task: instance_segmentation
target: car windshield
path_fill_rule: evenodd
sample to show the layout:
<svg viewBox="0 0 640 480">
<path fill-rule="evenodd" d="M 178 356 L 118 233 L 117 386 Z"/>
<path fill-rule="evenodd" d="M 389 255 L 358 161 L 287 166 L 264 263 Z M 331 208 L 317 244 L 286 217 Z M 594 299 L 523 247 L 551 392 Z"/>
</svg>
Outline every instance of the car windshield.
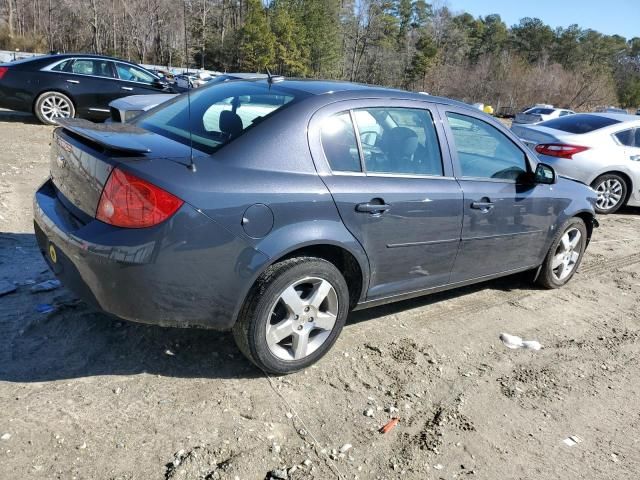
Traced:
<svg viewBox="0 0 640 480">
<path fill-rule="evenodd" d="M 295 101 L 297 97 L 289 91 L 264 84 L 249 82 L 224 82 L 181 95 L 175 100 L 139 118 L 136 124 L 140 127 L 187 145 L 192 144 L 194 148 L 207 153 L 212 153 L 241 135 L 253 126 L 287 105 Z"/>
<path fill-rule="evenodd" d="M 604 116 L 584 114 L 574 114 L 547 121 L 540 124 L 540 126 L 575 134 L 585 134 L 620 122 L 617 120 Z"/>
</svg>

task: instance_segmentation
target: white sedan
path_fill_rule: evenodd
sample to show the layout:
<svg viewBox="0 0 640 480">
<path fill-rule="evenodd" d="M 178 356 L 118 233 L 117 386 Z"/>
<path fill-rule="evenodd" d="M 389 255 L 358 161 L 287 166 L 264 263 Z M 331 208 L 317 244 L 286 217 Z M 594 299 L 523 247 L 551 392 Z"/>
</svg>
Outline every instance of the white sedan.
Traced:
<svg viewBox="0 0 640 480">
<path fill-rule="evenodd" d="M 525 144 L 535 151 L 543 162 L 552 166 L 559 174 L 576 179 L 592 187 L 597 193 L 596 211 L 602 214 L 613 213 L 623 205 L 640 206 L 640 118 L 631 115 L 608 113 L 586 113 L 562 117 L 535 125 L 522 125 L 514 124 L 511 129 Z"/>
<path fill-rule="evenodd" d="M 516 114 L 513 123 L 524 124 L 535 124 L 552 119 L 575 114 L 575 112 L 571 110 L 549 107 L 533 107 L 521 113 Z"/>
</svg>

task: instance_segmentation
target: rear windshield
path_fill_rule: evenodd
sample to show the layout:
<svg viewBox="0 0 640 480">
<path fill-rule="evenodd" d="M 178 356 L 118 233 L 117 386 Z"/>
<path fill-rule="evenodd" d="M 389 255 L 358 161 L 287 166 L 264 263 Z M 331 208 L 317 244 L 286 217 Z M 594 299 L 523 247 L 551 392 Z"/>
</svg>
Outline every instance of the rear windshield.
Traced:
<svg viewBox="0 0 640 480">
<path fill-rule="evenodd" d="M 264 83 L 242 82 L 223 82 L 196 90 L 180 96 L 174 101 L 151 111 L 149 114 L 141 116 L 135 123 L 140 127 L 187 145 L 193 142 L 193 147 L 207 153 L 212 153 L 241 135 L 250 128 L 296 100 L 296 96 L 287 90 L 270 87 Z"/>
<path fill-rule="evenodd" d="M 535 108 L 525 112 L 528 114 L 540 114 L 547 115 L 553 113 L 554 110 L 553 109 L 543 108 Z"/>
<path fill-rule="evenodd" d="M 614 119 L 602 116 L 585 114 L 575 114 L 566 116 L 540 123 L 539 125 L 542 126 L 575 134 L 582 134 L 591 132 L 620 122 Z"/>
</svg>

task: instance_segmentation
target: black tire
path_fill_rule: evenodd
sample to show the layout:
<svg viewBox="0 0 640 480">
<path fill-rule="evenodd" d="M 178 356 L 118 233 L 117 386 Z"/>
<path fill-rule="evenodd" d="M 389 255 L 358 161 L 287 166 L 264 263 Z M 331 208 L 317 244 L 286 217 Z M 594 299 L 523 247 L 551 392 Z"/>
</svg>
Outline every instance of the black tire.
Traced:
<svg viewBox="0 0 640 480">
<path fill-rule="evenodd" d="M 61 114 L 59 118 L 73 118 L 75 115 L 75 106 L 72 100 L 66 95 L 60 92 L 54 91 L 41 93 L 37 99 L 34 106 L 34 113 L 41 123 L 48 125 L 57 125 L 54 115 L 46 112 L 47 109 L 43 108 L 48 102 L 51 107 L 53 103 L 59 106 Z"/>
<path fill-rule="evenodd" d="M 618 202 L 610 207 L 606 207 L 603 205 L 596 204 L 595 209 L 598 214 L 611 214 L 615 212 L 624 205 L 627 199 L 628 188 L 627 181 L 619 175 L 610 173 L 611 174 L 604 174 L 600 176 L 592 182 L 591 187 L 597 191 L 599 187 L 603 189 L 602 195 L 606 195 L 607 186 L 607 182 L 613 185 L 619 185 L 619 191 L 616 186 L 616 191 L 615 195 L 619 195 L 620 197 Z M 598 202 L 605 201 L 603 196 L 602 198 L 600 193 L 598 197 Z M 612 192 L 607 194 L 610 195 L 614 193 Z"/>
<path fill-rule="evenodd" d="M 575 217 L 565 223 L 555 236 L 543 263 L 539 274 L 536 283 L 541 286 L 548 289 L 553 289 L 558 288 L 564 285 L 571 279 L 578 269 L 583 258 L 587 243 L 587 229 L 584 222 L 581 218 Z M 558 254 L 562 240 L 566 233 L 576 230 L 580 232 L 580 236 L 578 244 L 574 250 L 579 256 L 575 262 L 570 272 L 563 278 L 559 278 L 558 273 L 558 267 L 554 268 L 554 259 Z"/>
<path fill-rule="evenodd" d="M 241 352 L 252 362 L 261 369 L 272 374 L 288 374 L 307 367 L 316 362 L 333 346 L 343 327 L 349 311 L 349 292 L 345 279 L 337 268 L 331 263 L 323 259 L 312 257 L 295 257 L 270 266 L 259 278 L 249 293 L 241 310 L 233 330 L 234 339 Z M 335 323 L 322 344 L 314 351 L 304 358 L 287 360 L 280 358 L 273 353 L 267 342 L 267 322 L 271 322 L 271 311 L 285 290 L 294 283 L 309 277 L 313 277 L 328 281 L 335 291 L 337 303 L 337 311 Z"/>
</svg>

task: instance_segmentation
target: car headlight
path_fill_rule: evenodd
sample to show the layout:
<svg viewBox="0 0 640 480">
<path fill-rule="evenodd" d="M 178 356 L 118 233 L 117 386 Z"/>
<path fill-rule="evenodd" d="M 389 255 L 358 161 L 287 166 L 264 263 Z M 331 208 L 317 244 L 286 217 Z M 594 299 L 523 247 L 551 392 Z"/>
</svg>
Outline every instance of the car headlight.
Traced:
<svg viewBox="0 0 640 480">
<path fill-rule="evenodd" d="M 144 112 L 141 110 L 129 110 L 131 111 L 126 111 L 124 115 L 124 121 L 125 123 L 130 121 L 139 115 Z"/>
</svg>

